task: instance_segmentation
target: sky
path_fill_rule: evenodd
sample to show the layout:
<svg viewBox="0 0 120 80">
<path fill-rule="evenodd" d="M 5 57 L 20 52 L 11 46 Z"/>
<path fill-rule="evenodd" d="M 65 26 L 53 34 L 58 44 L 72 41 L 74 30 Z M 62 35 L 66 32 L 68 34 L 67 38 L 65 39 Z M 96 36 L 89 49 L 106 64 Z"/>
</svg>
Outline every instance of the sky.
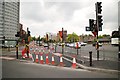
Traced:
<svg viewBox="0 0 120 80">
<path fill-rule="evenodd" d="M 103 20 L 103 26 L 102 31 L 99 31 L 99 35 L 106 34 L 107 34 L 111 35 L 112 31 L 117 30 L 118 30 L 118 1 L 120 0 L 20 0 L 20 23 L 22 23 L 25 31 L 27 28 L 28 27 L 31 32 L 31 35 L 34 36 L 38 37 L 40 34 L 40 36 L 44 36 L 45 34 L 49 32 L 49 33 L 56 34 L 64 28 L 64 30 L 67 30 L 67 33 L 70 34 L 74 32 L 78 35 L 87 34 L 93 34 L 89 31 L 86 31 L 85 28 L 87 26 L 89 26 L 89 19 L 96 19 L 95 7 L 95 3 L 98 2 L 102 2 L 102 15 L 101 13 Z"/>
</svg>

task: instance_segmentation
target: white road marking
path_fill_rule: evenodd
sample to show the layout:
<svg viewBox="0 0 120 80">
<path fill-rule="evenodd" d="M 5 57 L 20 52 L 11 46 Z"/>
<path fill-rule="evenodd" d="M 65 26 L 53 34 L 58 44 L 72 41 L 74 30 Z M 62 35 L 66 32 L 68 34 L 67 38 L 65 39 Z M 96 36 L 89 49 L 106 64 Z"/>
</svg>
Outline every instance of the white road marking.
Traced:
<svg viewBox="0 0 120 80">
<path fill-rule="evenodd" d="M 52 53 L 57 56 L 61 56 L 63 54 L 59 53 Z"/>
<path fill-rule="evenodd" d="M 2 59 L 13 60 L 16 58 L 6 57 L 0 57 Z"/>
</svg>

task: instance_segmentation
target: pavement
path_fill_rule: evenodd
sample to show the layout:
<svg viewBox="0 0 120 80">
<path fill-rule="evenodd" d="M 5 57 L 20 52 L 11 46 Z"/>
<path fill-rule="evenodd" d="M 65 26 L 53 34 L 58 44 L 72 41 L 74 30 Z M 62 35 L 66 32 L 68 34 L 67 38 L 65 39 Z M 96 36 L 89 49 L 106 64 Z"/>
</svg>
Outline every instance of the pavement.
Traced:
<svg viewBox="0 0 120 80">
<path fill-rule="evenodd" d="M 85 57 L 83 57 L 79 55 L 74 55 L 76 59 L 76 62 L 77 66 L 83 69 L 93 71 L 98 71 L 102 72 L 107 73 L 117 74 L 120 75 L 120 71 L 119 67 L 120 69 L 120 63 L 119 65 L 120 61 L 113 61 L 101 59 L 98 61 L 95 59 L 93 59 L 92 64 L 92 66 L 89 65 L 89 58 L 84 56 Z M 15 53 L 15 48 L 13 48 L 9 51 L 6 50 L 8 49 L 2 49 L 2 53 L 6 53 L 5 54 L 1 54 L 3 55 L 1 56 L 5 58 L 7 56 L 8 57 L 12 57 L 9 59 L 13 59 L 14 58 L 15 59 L 16 58 Z M 63 53 L 63 59 L 65 59 L 71 62 L 72 64 L 73 60 L 73 55 L 69 53 L 65 53 L 64 55 Z M 21 51 L 19 51 L 19 55 L 19 57 L 18 57 L 21 61 L 24 60 L 24 59 L 20 58 L 23 56 L 20 55 L 21 53 Z M 25 59 L 27 60 L 29 61 L 31 59 Z"/>
<path fill-rule="evenodd" d="M 92 62 L 92 66 L 90 66 L 89 58 L 85 56 L 81 57 L 83 56 L 78 55 L 74 55 L 69 53 L 65 53 L 64 55 L 63 53 L 64 58 L 70 60 L 68 61 L 72 62 L 74 56 L 76 59 L 76 63 L 78 67 L 88 70 L 93 71 L 97 71 L 109 73 L 118 74 L 120 75 L 120 68 L 119 70 L 120 66 L 120 61 L 113 61 L 101 59 L 97 60 L 98 59 L 93 59 Z"/>
</svg>

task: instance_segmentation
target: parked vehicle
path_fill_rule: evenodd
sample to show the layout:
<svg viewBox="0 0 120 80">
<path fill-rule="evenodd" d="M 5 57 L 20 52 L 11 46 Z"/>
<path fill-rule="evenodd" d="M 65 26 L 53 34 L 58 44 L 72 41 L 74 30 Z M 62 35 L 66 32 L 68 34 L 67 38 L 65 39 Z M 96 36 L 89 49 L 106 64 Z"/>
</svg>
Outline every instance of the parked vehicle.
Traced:
<svg viewBox="0 0 120 80">
<path fill-rule="evenodd" d="M 48 44 L 46 43 L 43 44 L 44 47 L 48 47 Z"/>
<path fill-rule="evenodd" d="M 78 43 L 78 48 L 81 48 L 81 44 L 79 42 L 76 43 L 77 42 L 73 43 L 69 44 L 69 47 L 73 48 L 77 48 L 77 43 Z"/>
<path fill-rule="evenodd" d="M 96 46 L 96 43 L 91 44 L 94 46 Z M 102 44 L 100 43 L 98 43 L 101 48 Z"/>
<path fill-rule="evenodd" d="M 88 44 L 83 42 L 82 42 L 78 42 L 82 45 L 80 46 L 84 46 Z"/>
</svg>

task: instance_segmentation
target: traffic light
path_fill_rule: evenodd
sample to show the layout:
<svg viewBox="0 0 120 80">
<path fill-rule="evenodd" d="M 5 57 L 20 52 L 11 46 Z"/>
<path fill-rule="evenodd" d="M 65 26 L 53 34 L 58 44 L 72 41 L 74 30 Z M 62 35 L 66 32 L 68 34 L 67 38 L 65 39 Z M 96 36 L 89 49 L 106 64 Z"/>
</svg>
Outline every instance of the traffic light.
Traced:
<svg viewBox="0 0 120 80">
<path fill-rule="evenodd" d="M 89 21 L 90 31 L 93 31 L 94 27 L 94 19 L 89 19 Z"/>
<path fill-rule="evenodd" d="M 46 34 L 46 39 L 48 42 L 48 34 Z"/>
<path fill-rule="evenodd" d="M 102 2 L 97 2 L 97 13 L 101 14 L 102 10 L 102 5 L 101 7 Z"/>
<path fill-rule="evenodd" d="M 28 36 L 30 36 L 30 31 L 28 31 Z"/>
<path fill-rule="evenodd" d="M 98 25 L 99 31 L 102 31 L 102 27 L 103 23 L 102 22 L 103 20 L 101 15 L 98 15 Z"/>
<path fill-rule="evenodd" d="M 17 34 L 15 34 L 15 37 L 20 37 L 20 32 L 17 32 Z"/>
</svg>

